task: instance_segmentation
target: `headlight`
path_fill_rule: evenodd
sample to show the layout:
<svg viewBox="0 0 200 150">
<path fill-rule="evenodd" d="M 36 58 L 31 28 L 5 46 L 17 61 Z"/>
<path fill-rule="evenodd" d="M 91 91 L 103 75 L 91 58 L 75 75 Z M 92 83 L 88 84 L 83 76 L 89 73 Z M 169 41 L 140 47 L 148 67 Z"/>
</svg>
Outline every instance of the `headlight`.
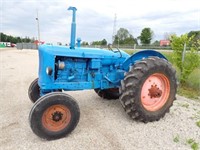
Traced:
<svg viewBox="0 0 200 150">
<path fill-rule="evenodd" d="M 51 67 L 47 67 L 46 69 L 46 73 L 49 75 L 51 75 L 53 71 Z"/>
</svg>

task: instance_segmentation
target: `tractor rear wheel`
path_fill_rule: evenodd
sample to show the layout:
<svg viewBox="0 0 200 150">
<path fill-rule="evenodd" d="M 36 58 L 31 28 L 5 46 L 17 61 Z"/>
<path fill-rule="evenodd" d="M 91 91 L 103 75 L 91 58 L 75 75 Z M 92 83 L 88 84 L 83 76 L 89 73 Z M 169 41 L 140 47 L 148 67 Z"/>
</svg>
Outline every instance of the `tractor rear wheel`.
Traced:
<svg viewBox="0 0 200 150">
<path fill-rule="evenodd" d="M 119 90 L 118 88 L 111 88 L 109 89 L 103 89 L 105 90 L 98 89 L 94 89 L 94 90 L 98 95 L 99 96 L 105 99 L 110 100 L 114 100 L 119 99 L 120 95 Z"/>
<path fill-rule="evenodd" d="M 45 139 L 50 140 L 61 138 L 65 136 L 74 130 L 77 125 L 79 121 L 80 115 L 80 111 L 77 103 L 74 98 L 64 93 L 57 92 L 53 92 L 43 96 L 39 99 L 36 102 L 32 108 L 29 115 L 29 121 L 31 128 L 34 133 L 40 137 Z"/>
<path fill-rule="evenodd" d="M 40 88 L 38 84 L 38 78 L 36 78 L 30 85 L 28 91 L 28 95 L 31 101 L 34 103 L 40 98 Z"/>
<path fill-rule="evenodd" d="M 168 113 L 171 106 L 172 106 L 175 99 L 176 91 L 177 88 L 176 73 L 175 69 L 173 69 L 171 64 L 167 61 L 163 59 L 156 57 L 151 57 L 142 60 L 133 65 L 125 76 L 124 80 L 121 83 L 121 90 L 122 94 L 120 98 L 120 101 L 127 114 L 133 119 L 145 122 L 157 121 L 164 116 L 167 111 Z"/>
</svg>

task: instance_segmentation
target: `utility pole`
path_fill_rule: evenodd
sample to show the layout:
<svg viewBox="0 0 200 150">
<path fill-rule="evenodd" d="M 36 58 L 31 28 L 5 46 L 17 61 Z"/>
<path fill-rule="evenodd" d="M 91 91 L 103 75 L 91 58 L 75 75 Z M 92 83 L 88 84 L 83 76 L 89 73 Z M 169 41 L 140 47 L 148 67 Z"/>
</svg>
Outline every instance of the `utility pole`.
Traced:
<svg viewBox="0 0 200 150">
<path fill-rule="evenodd" d="M 38 12 L 38 8 L 37 10 L 37 16 L 36 21 L 37 19 L 37 24 L 38 36 L 38 46 L 40 43 L 40 34 L 39 21 Z"/>
<path fill-rule="evenodd" d="M 117 18 L 117 14 L 115 14 L 113 27 L 113 31 L 112 40 L 112 45 L 113 43 L 115 38 L 116 32 L 116 26 Z"/>
</svg>

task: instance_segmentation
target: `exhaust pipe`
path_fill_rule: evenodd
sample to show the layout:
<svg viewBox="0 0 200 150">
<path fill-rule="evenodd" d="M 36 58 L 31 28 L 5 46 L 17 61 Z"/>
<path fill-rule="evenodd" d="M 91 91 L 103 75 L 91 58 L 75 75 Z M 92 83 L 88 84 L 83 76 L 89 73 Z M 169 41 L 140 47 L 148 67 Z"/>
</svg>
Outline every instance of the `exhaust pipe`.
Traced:
<svg viewBox="0 0 200 150">
<path fill-rule="evenodd" d="M 72 10 L 73 12 L 72 20 L 71 27 L 71 34 L 70 45 L 70 49 L 75 49 L 75 45 L 76 31 L 76 11 L 77 11 L 76 7 L 69 7 L 68 10 Z"/>
</svg>

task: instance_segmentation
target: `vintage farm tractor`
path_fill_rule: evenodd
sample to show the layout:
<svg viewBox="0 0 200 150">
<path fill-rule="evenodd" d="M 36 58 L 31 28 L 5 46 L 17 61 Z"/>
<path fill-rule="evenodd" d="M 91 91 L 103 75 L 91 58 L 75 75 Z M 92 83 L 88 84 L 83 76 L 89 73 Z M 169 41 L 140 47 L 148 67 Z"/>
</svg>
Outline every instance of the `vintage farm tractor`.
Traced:
<svg viewBox="0 0 200 150">
<path fill-rule="evenodd" d="M 76 31 L 76 7 L 69 7 L 68 10 L 72 10 L 73 14 L 71 28 L 71 41 L 69 47 L 63 46 L 41 45 L 39 48 L 39 78 L 35 79 L 31 84 L 28 91 L 29 97 L 34 104 L 29 115 L 29 120 L 32 131 L 40 137 L 48 140 L 61 138 L 67 135 L 75 128 L 79 121 L 80 113 L 79 107 L 75 99 L 62 91 L 66 91 L 92 89 L 101 97 L 105 99 L 119 99 L 125 111 L 132 119 L 144 122 L 149 122 L 156 121 L 163 117 L 172 105 L 175 98 L 177 86 L 176 75 L 176 71 L 163 55 L 158 52 L 151 50 L 146 50 L 138 52 L 133 55 L 130 55 L 125 52 L 118 49 L 107 49 L 85 48 L 80 48 L 80 40 L 75 41 Z"/>
</svg>

